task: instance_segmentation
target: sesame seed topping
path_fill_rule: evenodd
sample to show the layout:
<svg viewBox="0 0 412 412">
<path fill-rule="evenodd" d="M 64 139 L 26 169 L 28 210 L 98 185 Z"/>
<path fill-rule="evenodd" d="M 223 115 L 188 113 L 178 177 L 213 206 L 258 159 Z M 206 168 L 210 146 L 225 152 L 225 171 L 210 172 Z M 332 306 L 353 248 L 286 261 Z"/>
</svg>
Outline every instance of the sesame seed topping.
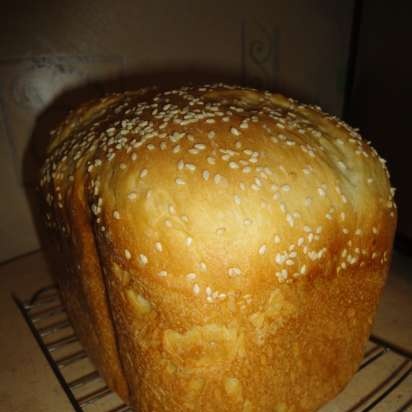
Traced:
<svg viewBox="0 0 412 412">
<path fill-rule="evenodd" d="M 144 254 L 140 254 L 139 257 L 139 261 L 141 265 L 146 265 L 148 263 L 148 259 Z"/>
<path fill-rule="evenodd" d="M 229 167 L 232 169 L 238 169 L 239 167 L 238 163 L 237 163 L 234 161 L 230 161 L 229 163 Z"/>
<path fill-rule="evenodd" d="M 268 247 L 264 244 L 260 246 L 259 251 L 258 251 L 260 255 L 264 255 L 266 252 L 267 248 Z"/>
<path fill-rule="evenodd" d="M 161 252 L 163 251 L 163 247 L 161 243 L 160 242 L 156 242 L 155 244 L 155 248 L 157 251 Z"/>
<path fill-rule="evenodd" d="M 194 284 L 192 289 L 194 294 L 197 295 L 200 293 L 200 288 L 198 284 Z"/>
<path fill-rule="evenodd" d="M 128 196 L 127 194 L 129 200 L 134 200 L 138 197 L 137 196 L 136 192 L 130 192 L 129 194 L 128 192 Z"/>
<path fill-rule="evenodd" d="M 127 249 L 125 249 L 124 252 L 126 259 L 130 260 L 132 256 L 130 251 Z"/>
<path fill-rule="evenodd" d="M 114 210 L 113 213 L 113 215 L 112 215 L 114 219 L 119 220 L 120 218 L 120 213 L 116 210 Z"/>
<path fill-rule="evenodd" d="M 193 241 L 192 237 L 188 236 L 185 241 L 185 242 L 187 246 L 191 246 Z"/>
<path fill-rule="evenodd" d="M 196 170 L 196 166 L 194 164 L 187 163 L 185 164 L 185 168 L 186 168 L 191 171 L 195 171 Z"/>
<path fill-rule="evenodd" d="M 148 174 L 148 170 L 146 169 L 142 169 L 140 173 L 140 178 L 143 178 Z"/>
<path fill-rule="evenodd" d="M 281 186 L 281 189 L 285 192 L 291 191 L 290 190 L 290 186 L 286 184 L 285 184 Z"/>
<path fill-rule="evenodd" d="M 241 274 L 241 270 L 240 269 L 236 267 L 233 267 L 228 269 L 228 275 L 231 277 L 239 276 Z"/>
<path fill-rule="evenodd" d="M 241 203 L 241 200 L 239 196 L 240 195 L 235 195 L 234 198 L 234 202 L 238 205 L 242 204 Z"/>
<path fill-rule="evenodd" d="M 158 275 L 158 276 L 162 277 L 166 277 L 168 273 L 166 272 L 168 271 L 163 270 L 159 272 Z"/>
<path fill-rule="evenodd" d="M 318 187 L 317 192 L 318 190 L 318 194 L 322 197 L 325 197 L 326 196 L 326 192 L 325 191 L 322 187 Z"/>
<path fill-rule="evenodd" d="M 184 185 L 187 183 L 181 178 L 176 178 L 175 181 L 177 185 Z"/>
<path fill-rule="evenodd" d="M 232 127 L 230 130 L 231 134 L 236 135 L 234 136 L 239 136 L 240 134 L 239 130 L 235 129 L 237 128 Z"/>
<path fill-rule="evenodd" d="M 217 134 L 213 131 L 209 131 L 208 133 L 208 137 L 209 139 L 213 139 L 216 135 Z"/>
<path fill-rule="evenodd" d="M 217 173 L 214 177 L 214 182 L 215 184 L 219 184 L 221 182 L 222 178 L 223 177 L 218 174 Z"/>
<path fill-rule="evenodd" d="M 207 270 L 207 266 L 204 262 L 200 262 L 199 265 L 200 270 L 204 272 L 208 271 Z"/>
<path fill-rule="evenodd" d="M 195 280 L 197 277 L 198 276 L 194 273 L 189 273 L 186 275 L 186 279 L 189 280 Z"/>
<path fill-rule="evenodd" d="M 275 234 L 273 239 L 274 241 L 274 243 L 279 244 L 281 240 L 279 235 Z"/>
<path fill-rule="evenodd" d="M 206 182 L 209 178 L 209 176 L 210 174 L 208 170 L 203 170 L 202 175 L 203 178 Z"/>
<path fill-rule="evenodd" d="M 214 165 L 216 162 L 215 158 L 210 156 L 207 158 L 207 162 L 212 165 Z"/>
</svg>

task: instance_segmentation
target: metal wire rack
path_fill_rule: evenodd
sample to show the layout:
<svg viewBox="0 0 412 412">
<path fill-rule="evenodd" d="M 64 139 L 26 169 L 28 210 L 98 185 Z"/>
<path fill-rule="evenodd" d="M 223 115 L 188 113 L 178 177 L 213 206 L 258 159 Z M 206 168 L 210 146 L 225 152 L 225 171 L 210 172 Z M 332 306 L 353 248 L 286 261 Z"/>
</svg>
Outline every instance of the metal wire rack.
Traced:
<svg viewBox="0 0 412 412">
<path fill-rule="evenodd" d="M 122 412 L 133 411 L 119 399 L 119 397 L 108 388 L 88 358 L 72 328 L 55 286 L 50 286 L 39 290 L 29 301 L 23 301 L 13 295 L 15 301 L 74 409 L 78 412 Z M 363 360 L 357 373 L 345 390 L 333 401 L 321 409 L 321 412 L 401 412 L 412 411 L 412 353 L 377 337 L 371 335 Z"/>
</svg>

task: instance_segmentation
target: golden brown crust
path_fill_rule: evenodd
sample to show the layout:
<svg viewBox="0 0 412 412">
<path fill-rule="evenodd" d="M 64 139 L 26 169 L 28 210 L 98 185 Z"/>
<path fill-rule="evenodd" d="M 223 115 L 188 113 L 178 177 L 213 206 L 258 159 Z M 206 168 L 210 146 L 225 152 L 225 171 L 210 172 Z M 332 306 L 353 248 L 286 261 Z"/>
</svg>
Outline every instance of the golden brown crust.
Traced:
<svg viewBox="0 0 412 412">
<path fill-rule="evenodd" d="M 67 231 L 77 253 L 71 258 L 75 263 L 97 246 L 100 257 L 77 274 L 83 281 L 96 272 L 101 295 L 103 291 L 101 268 L 111 304 L 100 317 L 111 323 L 110 310 L 132 404 L 138 411 L 223 411 L 227 412 L 312 411 L 333 397 L 344 387 L 358 366 L 387 272 L 396 221 L 396 212 L 386 170 L 378 154 L 347 125 L 313 107 L 301 105 L 283 96 L 221 85 L 158 92 L 151 90 L 112 96 L 81 108 L 57 131 L 49 149 L 49 157 L 43 169 L 42 184 L 54 214 L 49 223 Z M 93 294 L 72 283 L 66 289 L 80 294 L 85 301 Z M 110 361 L 96 355 L 96 364 L 110 376 Z M 98 349 L 84 338 L 89 351 L 105 352 L 106 342 Z M 77 203 L 73 192 L 83 193 Z M 72 317 L 81 318 L 80 307 Z"/>
</svg>

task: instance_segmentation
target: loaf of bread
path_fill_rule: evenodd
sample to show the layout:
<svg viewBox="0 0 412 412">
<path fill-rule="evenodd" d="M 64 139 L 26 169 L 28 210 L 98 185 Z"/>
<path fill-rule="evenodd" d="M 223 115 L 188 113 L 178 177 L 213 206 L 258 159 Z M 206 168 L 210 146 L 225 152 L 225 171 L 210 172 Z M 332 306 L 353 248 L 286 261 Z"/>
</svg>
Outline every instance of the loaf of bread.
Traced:
<svg viewBox="0 0 412 412">
<path fill-rule="evenodd" d="M 162 91 L 151 89 L 113 95 L 80 107 L 54 132 L 40 179 L 47 203 L 47 223 L 58 235 L 65 270 L 58 274 L 60 290 L 72 322 L 87 351 L 109 384 L 138 412 L 287 412 L 314 411 L 341 392 L 359 366 L 388 270 L 396 222 L 396 209 L 384 161 L 351 127 L 318 109 L 275 94 L 221 84 Z"/>
</svg>

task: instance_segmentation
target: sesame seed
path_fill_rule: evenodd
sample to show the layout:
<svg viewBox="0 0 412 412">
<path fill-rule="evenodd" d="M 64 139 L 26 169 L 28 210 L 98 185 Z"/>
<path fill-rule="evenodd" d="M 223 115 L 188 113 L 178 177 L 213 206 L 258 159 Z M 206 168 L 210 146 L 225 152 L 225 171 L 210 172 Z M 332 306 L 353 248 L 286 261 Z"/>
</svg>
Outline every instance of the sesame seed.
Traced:
<svg viewBox="0 0 412 412">
<path fill-rule="evenodd" d="M 294 265 L 294 261 L 292 259 L 288 259 L 285 261 L 286 265 L 290 266 Z"/>
<path fill-rule="evenodd" d="M 286 255 L 285 255 L 281 253 L 277 253 L 275 257 L 275 262 L 279 264 L 283 264 L 286 259 Z"/>
<path fill-rule="evenodd" d="M 120 218 L 120 213 L 116 210 L 114 210 L 113 213 L 113 217 L 114 219 L 119 220 Z"/>
<path fill-rule="evenodd" d="M 219 184 L 221 182 L 222 178 L 219 174 L 216 174 L 214 177 L 214 182 L 215 184 Z"/>
<path fill-rule="evenodd" d="M 155 248 L 157 251 L 161 252 L 163 251 L 163 247 L 161 243 L 160 242 L 156 242 L 155 244 Z"/>
<path fill-rule="evenodd" d="M 286 219 L 289 225 L 292 227 L 294 226 L 294 220 L 291 214 L 287 213 L 286 215 Z"/>
<path fill-rule="evenodd" d="M 203 178 L 206 182 L 209 178 L 209 174 L 210 175 L 208 170 L 203 170 L 202 175 Z"/>
<path fill-rule="evenodd" d="M 194 273 L 189 273 L 186 275 L 186 279 L 189 280 L 195 280 L 197 277 L 198 276 Z"/>
<path fill-rule="evenodd" d="M 373 183 L 373 179 L 372 178 L 368 178 L 367 181 L 368 184 L 372 184 Z"/>
<path fill-rule="evenodd" d="M 141 265 L 146 265 L 148 263 L 148 259 L 144 254 L 140 254 L 139 257 L 139 261 Z"/>
<path fill-rule="evenodd" d="M 126 259 L 130 260 L 132 256 L 130 251 L 127 249 L 125 249 L 124 252 Z"/>
<path fill-rule="evenodd" d="M 228 269 L 228 275 L 231 277 L 239 276 L 241 274 L 241 270 L 240 269 L 236 267 L 233 267 Z"/>
<path fill-rule="evenodd" d="M 232 169 L 238 169 L 239 167 L 239 166 L 235 161 L 231 161 L 230 163 L 229 161 L 229 167 Z"/>
<path fill-rule="evenodd" d="M 287 269 L 284 269 L 279 272 L 276 272 L 275 275 L 278 278 L 279 282 L 282 282 L 286 280 L 288 276 L 288 272 Z"/>
<path fill-rule="evenodd" d="M 208 137 L 209 139 L 213 139 L 216 135 L 217 134 L 213 131 L 209 131 L 208 133 Z"/>
<path fill-rule="evenodd" d="M 144 178 L 148 173 L 148 170 L 146 169 L 142 169 L 142 171 L 140 173 L 140 178 Z"/>
<path fill-rule="evenodd" d="M 264 255 L 266 253 L 267 247 L 264 243 L 263 245 L 261 245 L 258 252 L 260 255 Z"/>
<path fill-rule="evenodd" d="M 137 196 L 136 192 L 131 192 L 127 195 L 129 200 L 134 200 L 138 197 Z"/>
<path fill-rule="evenodd" d="M 198 284 L 194 284 L 192 289 L 194 294 L 197 295 L 200 293 L 200 288 Z"/>
<path fill-rule="evenodd" d="M 199 265 L 200 270 L 204 272 L 208 271 L 207 270 L 207 266 L 204 262 L 200 262 Z"/>
<path fill-rule="evenodd" d="M 251 168 L 250 166 L 245 166 L 242 170 L 243 173 L 250 173 L 252 169 Z"/>
<path fill-rule="evenodd" d="M 291 191 L 290 190 L 290 186 L 286 184 L 285 184 L 281 186 L 281 189 L 285 192 Z"/>
<path fill-rule="evenodd" d="M 197 143 L 199 144 L 195 144 L 194 147 L 195 149 L 199 150 L 203 150 L 207 147 L 206 146 L 205 144 Z"/>
<path fill-rule="evenodd" d="M 302 275 L 306 273 L 306 265 L 304 265 L 306 264 L 302 265 L 299 272 L 301 273 L 299 274 L 303 274 Z"/>
<path fill-rule="evenodd" d="M 239 136 L 240 134 L 240 133 L 236 128 L 232 127 L 230 130 L 231 134 L 236 135 L 234 136 Z"/>
<path fill-rule="evenodd" d="M 182 170 L 184 167 L 184 162 L 183 160 L 179 160 L 177 164 L 177 166 L 178 170 Z"/>
<path fill-rule="evenodd" d="M 191 245 L 193 241 L 192 237 L 188 236 L 185 241 L 185 242 L 187 246 L 191 246 Z"/>
<path fill-rule="evenodd" d="M 119 166 L 121 170 L 125 170 L 127 167 L 127 165 L 123 163 L 119 163 L 121 164 Z"/>
<path fill-rule="evenodd" d="M 159 272 L 158 275 L 158 276 L 162 277 L 166 277 L 168 273 L 164 270 L 163 270 Z"/>
<path fill-rule="evenodd" d="M 319 195 L 323 197 L 327 194 L 326 193 L 325 190 L 321 187 L 320 186 L 317 190 Z"/>
<path fill-rule="evenodd" d="M 212 165 L 214 165 L 216 162 L 215 158 L 209 156 L 207 159 L 207 162 Z"/>
<path fill-rule="evenodd" d="M 241 201 L 240 197 L 238 196 L 240 195 L 235 195 L 234 198 L 234 202 L 238 205 L 240 205 Z"/>
<path fill-rule="evenodd" d="M 186 164 L 185 165 L 185 166 L 188 170 L 193 171 L 197 170 L 196 169 L 196 166 L 193 164 L 188 163 Z"/>
<path fill-rule="evenodd" d="M 275 234 L 277 235 L 274 235 L 274 243 L 279 244 L 281 240 L 279 235 Z"/>
<path fill-rule="evenodd" d="M 184 185 L 187 183 L 181 178 L 176 178 L 175 181 L 177 185 Z"/>
<path fill-rule="evenodd" d="M 176 214 L 176 210 L 174 206 L 173 205 L 169 205 L 168 208 L 169 213 L 172 214 Z"/>
<path fill-rule="evenodd" d="M 131 155 L 132 162 L 133 160 L 134 162 L 137 158 L 137 154 L 133 152 Z"/>
</svg>

